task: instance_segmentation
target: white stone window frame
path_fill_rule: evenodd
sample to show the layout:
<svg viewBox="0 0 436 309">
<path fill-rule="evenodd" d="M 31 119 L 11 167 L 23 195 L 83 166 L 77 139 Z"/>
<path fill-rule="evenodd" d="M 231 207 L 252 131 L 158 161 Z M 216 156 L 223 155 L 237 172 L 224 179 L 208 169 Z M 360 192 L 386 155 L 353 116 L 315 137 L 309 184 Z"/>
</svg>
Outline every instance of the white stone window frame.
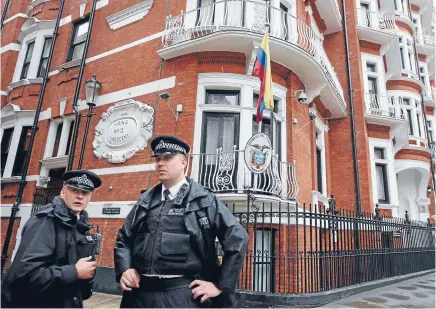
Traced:
<svg viewBox="0 0 436 309">
<path fill-rule="evenodd" d="M 40 168 L 39 178 L 37 182 L 37 186 L 46 187 L 49 179 L 48 177 L 51 169 L 62 168 L 67 166 L 68 159 L 68 155 L 66 154 L 66 150 L 68 146 L 68 139 L 72 123 L 74 122 L 74 116 L 62 116 L 64 117 L 55 118 L 51 119 L 49 127 L 43 159 L 41 161 L 41 170 Z M 56 141 L 57 129 L 60 124 L 63 124 L 58 150 L 56 154 L 53 154 L 54 146 Z"/>
<path fill-rule="evenodd" d="M 414 44 L 414 40 L 412 36 L 407 32 L 401 31 L 399 35 L 400 35 L 399 44 L 400 48 L 403 47 L 403 56 L 405 69 L 401 68 L 403 72 L 404 73 L 408 74 L 412 73 L 413 76 L 413 74 L 417 74 L 416 70 L 415 59 Z M 409 60 L 409 54 L 410 52 L 410 56 L 411 60 Z M 401 53 L 401 48 L 400 51 Z M 412 63 L 412 68 L 411 66 Z"/>
<path fill-rule="evenodd" d="M 429 122 L 430 126 L 428 126 L 428 131 L 430 136 L 431 134 L 433 142 L 435 142 L 436 144 L 436 117 L 433 115 L 431 115 L 427 114 L 427 121 Z M 436 150 L 435 146 L 432 146 L 435 148 L 432 148 Z"/>
<path fill-rule="evenodd" d="M 369 89 L 369 81 L 368 77 L 375 77 L 377 80 L 377 95 L 381 97 L 386 97 L 386 79 L 385 75 L 383 58 L 379 56 L 374 55 L 365 53 L 361 53 L 362 68 L 363 72 L 362 72 L 364 80 L 364 93 L 365 103 L 366 109 L 369 109 L 368 103 Z M 384 106 L 387 105 L 388 100 L 384 100 L 379 98 L 378 102 L 381 104 L 380 108 L 384 110 L 388 110 L 389 106 Z M 367 69 L 367 64 L 372 64 L 376 66 L 376 72 L 369 72 Z"/>
<path fill-rule="evenodd" d="M 379 23 L 379 16 L 378 14 L 379 10 L 378 5 L 375 0 L 356 0 L 356 7 L 358 10 L 358 20 L 359 18 L 361 24 L 365 25 L 366 23 L 364 19 L 368 18 L 368 13 L 365 12 L 361 5 L 362 2 L 369 5 L 369 15 L 371 19 L 371 25 L 378 25 Z"/>
<path fill-rule="evenodd" d="M 323 196 L 328 198 L 327 177 L 326 153 L 325 142 L 325 134 L 329 131 L 329 127 L 326 125 L 319 119 L 320 115 L 318 115 L 315 110 L 311 109 L 311 111 L 316 113 L 317 117 L 315 120 L 315 128 L 318 133 L 318 137 L 316 140 L 316 148 L 320 150 L 321 150 L 321 158 L 322 178 L 322 182 L 323 192 L 320 192 Z"/>
<path fill-rule="evenodd" d="M 395 162 L 394 156 L 395 152 L 391 140 L 387 139 L 372 138 L 368 138 L 370 159 L 371 167 L 371 178 L 372 188 L 374 207 L 378 202 L 378 188 L 377 184 L 376 163 L 381 163 L 386 165 L 386 170 L 387 182 L 389 198 L 389 204 L 379 204 L 379 208 L 384 209 L 391 209 L 393 217 L 398 215 L 399 200 L 398 199 L 398 191 L 396 179 L 396 175 L 394 162 Z M 375 148 L 379 148 L 384 150 L 385 159 L 375 159 Z"/>
<path fill-rule="evenodd" d="M 412 12 L 412 23 L 416 26 L 416 34 L 415 34 L 417 38 L 419 43 L 422 44 L 423 42 L 423 35 L 422 24 L 421 15 L 418 13 Z M 413 23 L 414 18 L 415 19 L 417 20 L 417 24 Z"/>
<path fill-rule="evenodd" d="M 406 110 L 411 110 L 411 114 L 413 130 L 413 135 L 409 135 L 409 140 L 413 140 L 418 142 L 417 146 L 419 146 L 419 142 L 423 142 L 427 146 L 427 140 L 424 125 L 424 121 L 422 109 L 421 96 L 415 93 L 410 92 L 406 91 L 401 91 L 397 90 L 395 91 L 388 91 L 389 96 L 399 97 L 401 102 L 401 106 L 404 111 L 404 115 L 405 119 L 409 121 Z M 411 105 L 404 105 L 404 99 L 409 99 Z M 418 122 L 417 115 L 420 115 L 420 120 L 419 125 Z M 422 136 L 418 136 L 420 131 Z M 410 145 L 411 148 L 414 145 Z M 419 131 L 418 125 L 420 129 Z"/>
<path fill-rule="evenodd" d="M 408 7 L 408 1 L 410 0 L 392 0 L 396 2 L 398 10 L 397 8 L 395 11 L 401 15 L 407 16 L 408 17 L 409 10 Z"/>
<path fill-rule="evenodd" d="M 236 148 L 243 150 L 252 135 L 252 124 L 253 118 L 256 114 L 256 110 L 253 106 L 253 94 L 259 93 L 260 83 L 258 77 L 229 73 L 200 73 L 198 76 L 198 83 L 196 109 L 196 114 L 194 128 L 194 132 L 202 132 L 203 124 L 203 114 L 207 112 L 228 113 L 240 114 L 239 129 L 239 143 Z M 276 120 L 280 122 L 281 126 L 281 152 L 280 156 L 284 161 L 287 157 L 286 140 L 287 140 L 286 119 L 286 100 L 287 88 L 273 82 L 273 87 L 274 99 L 278 100 L 279 104 L 279 108 L 278 113 L 273 114 Z M 239 106 L 211 104 L 206 104 L 206 90 L 236 90 L 240 91 Z M 202 134 L 195 134 L 194 137 L 192 153 L 196 154 L 201 152 Z M 238 161 L 239 166 L 245 166 L 244 156 L 239 156 Z M 264 119 L 270 117 L 270 110 L 265 110 L 263 114 Z M 239 169 L 241 174 L 237 179 L 244 179 L 244 169 Z M 194 161 L 192 175 L 196 175 L 196 165 Z"/>
<path fill-rule="evenodd" d="M 46 142 L 46 146 L 43 158 L 45 159 L 53 157 L 58 157 L 66 155 L 66 150 L 68 146 L 68 139 L 71 126 L 74 121 L 74 116 L 64 116 L 66 117 L 55 118 L 50 121 L 49 129 Z M 60 124 L 63 124 L 58 150 L 56 154 L 53 154 L 54 147 L 56 140 L 57 130 Z"/>
<path fill-rule="evenodd" d="M 28 46 L 30 43 L 35 42 L 28 73 L 26 79 L 37 79 L 37 75 L 45 41 L 45 39 L 53 36 L 54 26 L 51 28 L 38 29 L 37 24 L 28 29 L 27 32 L 28 32 L 22 40 L 21 48 L 18 56 L 13 77 L 12 82 L 13 83 L 20 81 L 21 72 L 23 67 Z M 44 25 L 47 26 L 51 26 L 51 23 Z"/>
<path fill-rule="evenodd" d="M 1 110 L 1 119 L 0 138 L 0 142 L 3 137 L 3 133 L 5 129 L 14 128 L 11 140 L 8 156 L 6 163 L 4 172 L 2 176 L 2 181 L 14 178 L 21 179 L 21 176 L 16 176 L 12 175 L 12 172 L 15 161 L 16 155 L 18 148 L 23 127 L 28 127 L 33 125 L 35 114 L 35 110 L 21 110 L 19 106 L 9 103 Z"/>
</svg>

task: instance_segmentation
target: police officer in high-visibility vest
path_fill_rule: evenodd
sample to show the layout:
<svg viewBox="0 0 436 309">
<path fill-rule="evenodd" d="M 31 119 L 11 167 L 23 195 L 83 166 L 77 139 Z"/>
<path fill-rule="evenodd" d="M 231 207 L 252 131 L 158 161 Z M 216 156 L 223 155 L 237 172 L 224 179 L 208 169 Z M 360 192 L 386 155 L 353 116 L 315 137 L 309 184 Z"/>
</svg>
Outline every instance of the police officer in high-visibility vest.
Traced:
<svg viewBox="0 0 436 309">
<path fill-rule="evenodd" d="M 185 177 L 185 170 L 188 164 L 187 158 L 190 148 L 187 143 L 173 136 L 159 136 L 152 141 L 151 146 L 156 162 L 156 172 L 160 183 L 143 193 L 127 217 L 123 226 L 119 231 L 114 250 L 116 278 L 124 292 L 121 307 L 168 308 L 193 308 L 206 306 L 221 307 L 233 307 L 235 300 L 234 293 L 248 244 L 248 235 L 225 205 L 216 198 L 214 194 L 199 184 Z M 220 241 L 224 254 L 221 266 L 218 260 L 215 248 L 215 238 Z"/>
</svg>

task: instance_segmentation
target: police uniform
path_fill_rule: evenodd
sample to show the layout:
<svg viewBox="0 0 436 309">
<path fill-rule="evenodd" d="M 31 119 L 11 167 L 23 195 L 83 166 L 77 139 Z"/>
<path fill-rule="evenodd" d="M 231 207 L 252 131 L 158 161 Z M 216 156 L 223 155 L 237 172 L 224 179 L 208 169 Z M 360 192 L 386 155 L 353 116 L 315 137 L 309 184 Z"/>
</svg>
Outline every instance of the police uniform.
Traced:
<svg viewBox="0 0 436 309">
<path fill-rule="evenodd" d="M 194 301 L 189 284 L 197 277 L 211 282 L 224 293 L 215 300 L 214 306 L 231 306 L 235 288 L 248 242 L 248 235 L 223 203 L 218 201 L 212 193 L 200 185 L 186 178 L 170 188 L 165 188 L 163 184 L 159 184 L 142 194 L 135 206 L 129 214 L 118 235 L 114 250 L 117 282 L 127 269 L 134 268 L 141 276 L 139 288 L 135 288 L 130 292 L 124 291 L 121 307 L 176 307 L 191 308 L 200 306 L 199 299 Z M 155 156 L 179 154 L 188 155 L 190 148 L 184 141 L 172 136 L 159 136 L 152 141 L 151 146 Z M 216 236 L 220 240 L 224 251 L 223 265 L 219 265 L 214 244 Z"/>
<path fill-rule="evenodd" d="M 78 215 L 69 208 L 60 196 L 56 196 L 51 203 L 47 205 L 28 220 L 23 229 L 21 241 L 13 262 L 4 280 L 2 288 L 2 307 L 27 307 L 48 308 L 52 307 L 77 308 L 83 308 L 83 301 L 91 296 L 93 280 L 79 280 L 75 265 L 80 258 L 91 256 L 95 250 L 94 237 L 89 232 L 92 226 L 89 221 L 87 211 L 83 211 Z M 77 170 L 64 173 L 63 177 L 64 185 L 84 191 L 92 191 L 101 185 L 101 180 L 96 174 L 85 170 Z"/>
</svg>

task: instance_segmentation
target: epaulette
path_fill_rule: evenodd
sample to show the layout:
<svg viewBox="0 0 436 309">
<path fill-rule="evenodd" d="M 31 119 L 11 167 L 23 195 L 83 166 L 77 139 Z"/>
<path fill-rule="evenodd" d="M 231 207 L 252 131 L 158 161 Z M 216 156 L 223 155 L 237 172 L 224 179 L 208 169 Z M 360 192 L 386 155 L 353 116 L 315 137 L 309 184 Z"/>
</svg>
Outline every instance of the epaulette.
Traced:
<svg viewBox="0 0 436 309">
<path fill-rule="evenodd" d="M 46 216 L 54 211 L 54 207 L 51 203 L 44 206 L 36 213 L 35 212 L 35 216 L 39 217 Z"/>
</svg>

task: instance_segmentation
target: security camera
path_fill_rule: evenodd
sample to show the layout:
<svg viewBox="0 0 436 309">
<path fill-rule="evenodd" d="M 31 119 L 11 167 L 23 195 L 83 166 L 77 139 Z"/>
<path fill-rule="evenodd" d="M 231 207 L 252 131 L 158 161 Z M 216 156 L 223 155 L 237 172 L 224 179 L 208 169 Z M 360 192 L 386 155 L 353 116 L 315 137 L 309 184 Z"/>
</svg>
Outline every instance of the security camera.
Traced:
<svg viewBox="0 0 436 309">
<path fill-rule="evenodd" d="M 307 97 L 307 96 L 303 90 L 302 93 L 301 91 L 298 97 L 298 102 L 302 104 L 306 104 L 308 98 Z"/>
<path fill-rule="evenodd" d="M 159 95 L 161 98 L 162 99 L 166 101 L 169 99 L 170 95 L 168 92 L 162 92 L 164 93 L 160 93 Z"/>
<path fill-rule="evenodd" d="M 309 111 L 309 117 L 312 121 L 313 120 L 317 118 L 317 114 L 316 113 L 311 111 L 310 113 Z"/>
<path fill-rule="evenodd" d="M 294 96 L 297 97 L 299 103 L 302 104 L 308 104 L 307 101 L 308 99 L 306 93 L 305 94 L 304 90 L 296 90 L 298 91 L 294 91 Z M 297 95 L 298 93 L 298 97 Z"/>
</svg>

